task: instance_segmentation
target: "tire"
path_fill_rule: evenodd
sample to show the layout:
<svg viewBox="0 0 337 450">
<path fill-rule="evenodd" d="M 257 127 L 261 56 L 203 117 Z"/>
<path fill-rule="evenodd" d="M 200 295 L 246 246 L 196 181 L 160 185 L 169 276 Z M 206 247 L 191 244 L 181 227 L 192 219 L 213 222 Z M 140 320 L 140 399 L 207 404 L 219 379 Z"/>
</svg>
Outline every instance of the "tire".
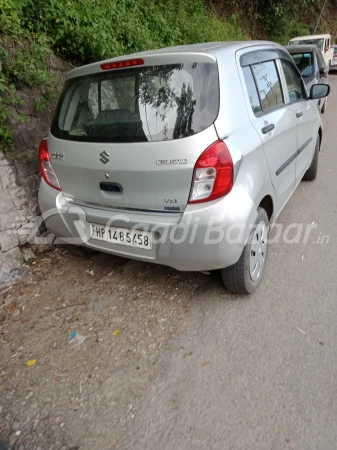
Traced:
<svg viewBox="0 0 337 450">
<path fill-rule="evenodd" d="M 321 112 L 323 115 L 326 111 L 327 103 L 327 98 L 326 98 L 323 105 L 322 110 L 321 108 Z"/>
<path fill-rule="evenodd" d="M 313 181 L 315 180 L 317 176 L 318 166 L 318 162 L 320 146 L 320 138 L 318 135 L 317 139 L 314 154 L 313 159 L 310 166 L 303 176 L 303 180 L 306 181 Z"/>
<path fill-rule="evenodd" d="M 257 289 L 262 280 L 267 260 L 268 252 L 268 240 L 269 220 L 265 209 L 258 207 L 258 215 L 250 234 L 248 241 L 244 249 L 238 262 L 234 265 L 221 270 L 222 281 L 225 287 L 231 292 L 239 294 L 251 294 Z"/>
</svg>

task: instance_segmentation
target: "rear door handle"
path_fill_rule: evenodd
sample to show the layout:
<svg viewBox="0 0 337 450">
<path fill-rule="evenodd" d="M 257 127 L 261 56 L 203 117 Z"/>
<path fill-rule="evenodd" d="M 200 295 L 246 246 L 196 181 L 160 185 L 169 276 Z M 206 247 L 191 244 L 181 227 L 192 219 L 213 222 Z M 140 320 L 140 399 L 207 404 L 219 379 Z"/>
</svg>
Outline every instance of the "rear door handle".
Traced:
<svg viewBox="0 0 337 450">
<path fill-rule="evenodd" d="M 270 124 L 270 125 L 263 127 L 261 131 L 262 131 L 263 134 L 266 134 L 271 131 L 275 128 L 275 125 L 274 124 Z"/>
<path fill-rule="evenodd" d="M 303 116 L 303 112 L 297 112 L 296 115 L 297 118 L 299 118 Z"/>
</svg>

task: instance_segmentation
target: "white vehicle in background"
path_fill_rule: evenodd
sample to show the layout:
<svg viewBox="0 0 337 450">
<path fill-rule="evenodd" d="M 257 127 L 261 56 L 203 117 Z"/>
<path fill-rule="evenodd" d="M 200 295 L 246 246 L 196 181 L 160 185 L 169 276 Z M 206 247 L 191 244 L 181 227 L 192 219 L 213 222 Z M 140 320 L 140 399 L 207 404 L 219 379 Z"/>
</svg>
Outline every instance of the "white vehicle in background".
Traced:
<svg viewBox="0 0 337 450">
<path fill-rule="evenodd" d="M 296 37 L 290 40 L 288 45 L 315 45 L 319 48 L 322 53 L 327 66 L 329 68 L 333 59 L 334 52 L 333 47 L 331 47 L 331 34 L 321 34 L 319 35 L 312 35 L 306 36 Z"/>
<path fill-rule="evenodd" d="M 330 67 L 330 71 L 336 71 L 337 69 L 337 45 L 336 45 L 334 46 L 333 47 L 333 57 L 332 62 Z"/>
</svg>

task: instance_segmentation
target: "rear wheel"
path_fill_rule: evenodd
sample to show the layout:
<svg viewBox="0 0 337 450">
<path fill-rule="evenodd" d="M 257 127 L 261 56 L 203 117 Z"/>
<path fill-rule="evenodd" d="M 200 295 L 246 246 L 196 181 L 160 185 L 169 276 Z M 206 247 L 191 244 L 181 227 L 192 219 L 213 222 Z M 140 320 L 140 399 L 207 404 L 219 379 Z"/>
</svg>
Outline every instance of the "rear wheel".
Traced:
<svg viewBox="0 0 337 450">
<path fill-rule="evenodd" d="M 313 181 L 316 179 L 317 175 L 318 165 L 318 161 L 320 145 L 320 138 L 318 135 L 316 144 L 313 158 L 312 162 L 310 166 L 303 176 L 303 180 L 306 181 Z"/>
<path fill-rule="evenodd" d="M 222 269 L 221 274 L 223 282 L 226 288 L 233 293 L 246 294 L 250 294 L 254 292 L 261 282 L 267 261 L 268 249 L 268 237 L 269 221 L 265 209 L 258 207 L 258 215 L 246 245 L 239 260 L 235 265 Z"/>
</svg>

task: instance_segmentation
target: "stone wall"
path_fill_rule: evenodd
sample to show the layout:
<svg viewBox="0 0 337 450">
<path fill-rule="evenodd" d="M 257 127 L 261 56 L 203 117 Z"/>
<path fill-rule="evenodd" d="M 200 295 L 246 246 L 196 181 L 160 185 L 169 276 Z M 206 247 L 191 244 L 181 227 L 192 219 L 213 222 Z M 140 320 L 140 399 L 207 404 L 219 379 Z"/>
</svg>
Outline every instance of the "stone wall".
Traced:
<svg viewBox="0 0 337 450">
<path fill-rule="evenodd" d="M 40 97 L 39 89 L 24 88 L 18 93 L 24 101 L 24 105 L 16 108 L 12 107 L 9 123 L 14 139 L 14 149 L 4 154 L 0 152 L 0 283 L 8 281 L 22 265 L 27 252 L 22 252 L 21 247 L 36 242 L 36 233 L 38 225 L 39 209 L 37 201 L 37 195 L 40 178 L 38 162 L 38 150 L 41 139 L 47 136 L 55 105 L 51 105 L 49 109 L 38 112 L 36 108 L 36 100 Z M 55 76 L 57 81 L 56 91 L 59 91 L 64 81 L 66 72 L 74 67 L 54 56 L 50 56 L 48 63 L 49 69 Z M 51 237 L 47 240 L 50 244 Z"/>
</svg>

